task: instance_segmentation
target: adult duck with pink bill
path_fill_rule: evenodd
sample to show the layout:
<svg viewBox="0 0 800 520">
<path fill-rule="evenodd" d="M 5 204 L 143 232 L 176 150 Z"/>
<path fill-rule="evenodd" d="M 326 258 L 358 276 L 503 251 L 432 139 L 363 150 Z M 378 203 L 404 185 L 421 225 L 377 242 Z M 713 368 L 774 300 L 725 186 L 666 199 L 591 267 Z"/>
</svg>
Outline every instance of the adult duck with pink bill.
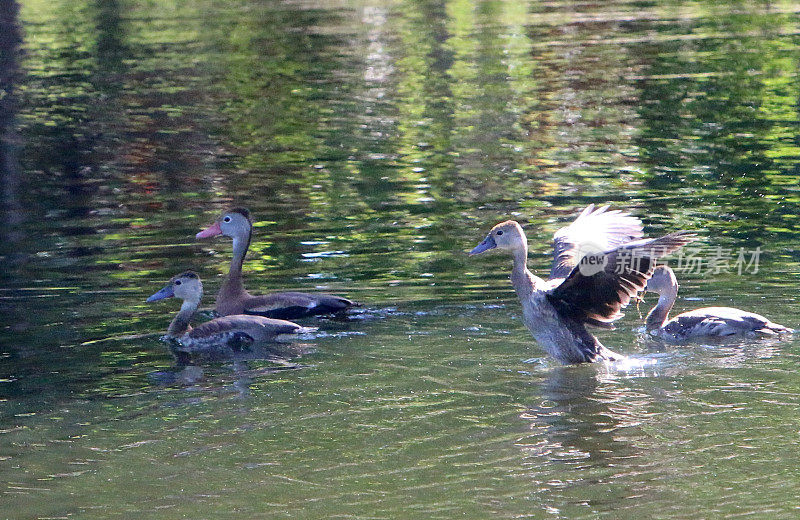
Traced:
<svg viewBox="0 0 800 520">
<path fill-rule="evenodd" d="M 322 293 L 280 292 L 263 295 L 252 295 L 244 288 L 242 276 L 242 266 L 250 245 L 253 226 L 249 211 L 242 208 L 234 208 L 225 212 L 211 225 L 197 234 L 196 239 L 209 238 L 222 235 L 231 238 L 233 242 L 233 256 L 228 274 L 221 285 L 216 301 L 216 312 L 223 316 L 235 314 L 248 314 L 281 319 L 295 319 L 315 315 L 338 314 L 359 304 L 345 298 Z"/>
</svg>

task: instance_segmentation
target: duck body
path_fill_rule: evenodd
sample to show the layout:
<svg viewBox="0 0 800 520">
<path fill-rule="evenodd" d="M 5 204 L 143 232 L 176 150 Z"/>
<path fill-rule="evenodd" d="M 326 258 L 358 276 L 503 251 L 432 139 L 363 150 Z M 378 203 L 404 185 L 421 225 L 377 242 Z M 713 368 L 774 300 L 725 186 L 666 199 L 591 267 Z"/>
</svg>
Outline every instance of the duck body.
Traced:
<svg viewBox="0 0 800 520">
<path fill-rule="evenodd" d="M 787 327 L 773 322 L 761 315 L 729 307 L 706 307 L 682 313 L 672 318 L 660 328 L 655 330 L 653 334 L 670 341 L 681 341 L 691 339 L 707 337 L 723 337 L 739 335 L 760 335 L 771 336 L 794 332 Z"/>
<path fill-rule="evenodd" d="M 621 310 L 637 292 L 643 290 L 646 282 L 652 273 L 656 259 L 673 251 L 692 241 L 693 235 L 680 232 L 653 239 L 641 239 L 642 227 L 638 219 L 620 211 L 609 211 L 607 206 L 599 208 L 589 205 L 573 223 L 556 232 L 554 244 L 554 261 L 550 279 L 546 281 L 532 274 L 527 268 L 527 240 L 521 227 L 516 221 L 506 221 L 495 226 L 483 241 L 470 252 L 472 256 L 494 248 L 510 251 L 513 260 L 511 283 L 522 305 L 523 321 L 536 341 L 553 357 L 563 364 L 625 359 L 601 344 L 597 338 L 587 330 L 586 325 L 609 329 L 614 329 L 612 322 L 622 317 Z M 625 262 L 625 255 L 635 258 L 635 262 Z"/>
<path fill-rule="evenodd" d="M 511 281 L 522 306 L 524 323 L 534 338 L 544 349 L 547 353 L 563 364 L 573 364 L 603 360 L 613 361 L 623 358 L 602 345 L 597 338 L 590 333 L 582 323 L 559 313 L 554 305 L 548 299 L 548 292 L 559 285 L 563 280 L 559 279 L 546 281 L 534 275 L 526 268 L 521 273 L 516 269 L 512 270 Z"/>
<path fill-rule="evenodd" d="M 168 285 L 148 298 L 148 302 L 174 297 L 182 298 L 184 301 L 179 312 L 172 321 L 167 331 L 166 338 L 178 343 L 181 351 L 206 350 L 224 348 L 239 350 L 253 343 L 272 341 L 309 330 L 293 322 L 250 315 L 234 315 L 219 317 L 192 328 L 190 323 L 199 305 L 202 294 L 202 284 L 196 274 L 190 271 L 173 277 Z"/>
<path fill-rule="evenodd" d="M 234 348 L 239 348 L 244 344 L 273 341 L 282 336 L 299 333 L 304 328 L 299 325 L 289 321 L 250 315 L 231 315 L 213 319 L 190 329 L 177 339 L 183 345 L 190 348 L 200 348 L 217 345 L 222 345 Z"/>
<path fill-rule="evenodd" d="M 671 342 L 681 342 L 696 339 L 745 335 L 775 336 L 792 333 L 792 329 L 773 322 L 762 315 L 730 307 L 705 307 L 682 313 L 670 319 L 669 314 L 677 298 L 678 282 L 672 269 L 667 266 L 658 266 L 646 287 L 647 291 L 657 292 L 659 296 L 658 304 L 648 313 L 646 320 L 646 330 L 651 334 Z"/>
<path fill-rule="evenodd" d="M 285 320 L 295 319 L 318 315 L 335 314 L 340 313 L 356 305 L 353 301 L 344 298 L 326 294 L 315 294 L 299 292 L 282 292 L 263 295 L 252 295 L 241 287 L 232 286 L 227 281 L 231 278 L 226 278 L 220 290 L 216 304 L 216 312 L 222 316 L 245 314 Z"/>
<path fill-rule="evenodd" d="M 603 346 L 597 338 L 589 332 L 584 324 L 561 315 L 548 300 L 546 290 L 538 290 L 528 298 L 521 301 L 523 312 L 523 321 L 533 337 L 544 349 L 550 355 L 563 364 L 573 364 L 603 360 L 613 361 L 625 358 Z"/>
<path fill-rule="evenodd" d="M 249 211 L 242 208 L 235 208 L 225 212 L 214 224 L 196 234 L 196 238 L 209 238 L 221 235 L 233 238 L 233 256 L 228 274 L 221 285 L 216 301 L 216 312 L 222 316 L 241 314 L 254 315 L 279 319 L 296 319 L 315 315 L 338 314 L 358 304 L 348 299 L 324 293 L 282 292 L 254 296 L 245 290 L 242 277 L 242 266 L 250 244 L 252 232 L 252 224 Z"/>
</svg>

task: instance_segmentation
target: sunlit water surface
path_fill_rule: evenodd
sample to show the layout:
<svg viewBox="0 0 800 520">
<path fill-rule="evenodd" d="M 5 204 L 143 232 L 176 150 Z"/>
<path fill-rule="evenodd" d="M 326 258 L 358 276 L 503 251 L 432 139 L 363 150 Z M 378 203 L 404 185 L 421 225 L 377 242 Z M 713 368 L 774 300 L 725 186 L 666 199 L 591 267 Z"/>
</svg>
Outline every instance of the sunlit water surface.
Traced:
<svg viewBox="0 0 800 520">
<path fill-rule="evenodd" d="M 672 346 L 643 337 L 639 313 L 632 305 L 616 331 L 598 333 L 604 344 L 634 358 L 626 365 L 562 367 L 547 358 L 526 332 L 507 278 L 510 263 L 504 255 L 465 256 L 493 223 L 510 217 L 523 221 L 531 244 L 530 267 L 543 276 L 549 270 L 551 234 L 589 203 L 609 202 L 641 216 L 650 235 L 686 228 L 701 233 L 699 269 L 681 274 L 680 311 L 704 305 L 736 305 L 797 328 L 800 249 L 799 2 L 394 2 L 27 0 L 4 3 L 2 70 L 11 87 L 0 100 L 3 162 L 0 311 L 0 516 L 12 518 L 609 518 L 797 518 L 797 449 L 800 433 L 800 339 Z M 194 234 L 230 205 L 249 206 L 258 224 L 246 268 L 247 284 L 255 293 L 278 289 L 327 290 L 364 302 L 350 320 L 305 320 L 320 331 L 288 355 L 180 368 L 160 340 L 177 302 L 143 303 L 173 274 L 191 267 L 204 278 L 209 306 L 231 254 L 228 241 L 195 242 Z M 740 250 L 749 262 L 758 247 L 763 254 L 739 275 L 734 263 Z M 730 266 L 708 263 L 711 257 L 730 258 Z"/>
</svg>

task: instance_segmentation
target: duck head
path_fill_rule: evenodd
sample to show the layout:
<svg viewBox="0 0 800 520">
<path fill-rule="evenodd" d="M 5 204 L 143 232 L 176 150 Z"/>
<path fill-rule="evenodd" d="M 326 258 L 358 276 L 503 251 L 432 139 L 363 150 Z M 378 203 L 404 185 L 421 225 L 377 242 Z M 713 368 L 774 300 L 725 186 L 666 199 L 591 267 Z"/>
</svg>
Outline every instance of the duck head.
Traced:
<svg viewBox="0 0 800 520">
<path fill-rule="evenodd" d="M 675 275 L 672 269 L 665 265 L 661 265 L 656 267 L 652 276 L 648 281 L 645 290 L 661 294 L 676 292 L 678 287 L 678 283 Z"/>
<path fill-rule="evenodd" d="M 215 236 L 222 235 L 232 238 L 243 238 L 249 236 L 252 228 L 252 222 L 249 211 L 243 208 L 234 208 L 225 212 L 210 226 L 196 234 L 196 238 L 210 238 Z"/>
<path fill-rule="evenodd" d="M 173 297 L 192 302 L 199 302 L 202 296 L 203 289 L 202 284 L 197 274 L 191 271 L 187 271 L 173 277 L 165 287 L 149 297 L 146 301 L 151 302 Z"/>
<path fill-rule="evenodd" d="M 498 224 L 494 226 L 484 240 L 469 253 L 470 256 L 479 254 L 494 248 L 511 251 L 522 250 L 527 250 L 526 238 L 520 224 L 513 220 L 509 220 Z"/>
</svg>

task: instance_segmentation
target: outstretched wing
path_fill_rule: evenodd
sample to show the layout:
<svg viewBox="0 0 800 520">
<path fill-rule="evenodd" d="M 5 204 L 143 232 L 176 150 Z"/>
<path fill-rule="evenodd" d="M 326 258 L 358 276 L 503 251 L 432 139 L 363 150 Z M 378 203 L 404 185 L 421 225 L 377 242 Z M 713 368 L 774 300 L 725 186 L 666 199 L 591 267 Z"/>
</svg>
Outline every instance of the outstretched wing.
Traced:
<svg viewBox="0 0 800 520">
<path fill-rule="evenodd" d="M 558 230 L 554 236 L 554 260 L 549 278 L 565 278 L 577 265 L 587 248 L 594 252 L 610 251 L 628 242 L 642 238 L 642 225 L 639 219 L 619 210 L 608 210 L 608 206 L 603 206 L 595 209 L 595 205 L 590 203 L 572 223 Z"/>
<path fill-rule="evenodd" d="M 589 265 L 585 263 L 575 266 L 563 282 L 548 292 L 546 296 L 560 314 L 584 323 L 600 326 L 604 326 L 622 316 L 621 309 L 627 305 L 632 297 L 645 288 L 647 281 L 652 275 L 658 259 L 695 240 L 696 236 L 690 232 L 680 231 L 659 238 L 634 241 L 622 245 L 604 253 L 604 263 L 599 267 L 595 268 L 598 264 Z"/>
</svg>

